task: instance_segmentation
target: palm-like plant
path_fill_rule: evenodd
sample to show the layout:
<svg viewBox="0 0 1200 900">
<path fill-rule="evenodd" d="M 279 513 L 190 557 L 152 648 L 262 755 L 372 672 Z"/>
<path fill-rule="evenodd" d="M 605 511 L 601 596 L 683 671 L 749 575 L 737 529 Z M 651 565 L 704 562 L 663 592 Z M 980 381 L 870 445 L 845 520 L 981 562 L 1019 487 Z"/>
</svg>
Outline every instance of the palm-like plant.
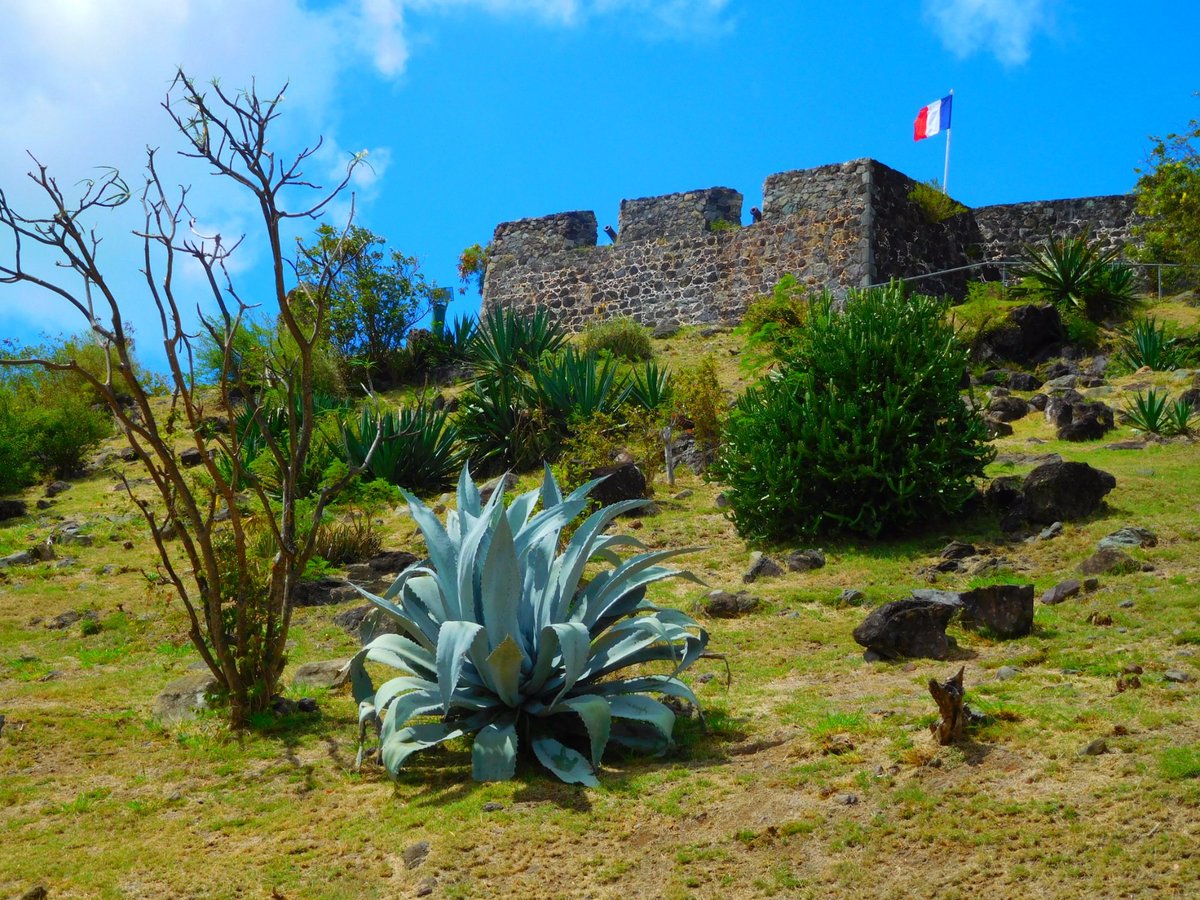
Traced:
<svg viewBox="0 0 1200 900">
<path fill-rule="evenodd" d="M 548 468 L 541 488 L 519 496 L 506 508 L 497 489 L 485 506 L 466 468 L 458 481 L 457 510 L 449 511 L 445 525 L 415 497 L 408 496 L 411 511 L 426 540 L 430 558 L 404 572 L 382 597 L 365 596 L 399 624 L 403 634 L 382 635 L 369 642 L 348 664 L 354 693 L 360 704 L 360 742 L 370 721 L 379 723 L 381 761 L 394 776 L 413 753 L 454 738 L 472 736 L 473 777 L 481 781 L 512 779 L 520 746 L 530 748 L 541 763 L 565 782 L 594 785 L 604 749 L 611 743 L 638 750 L 663 750 L 669 745 L 675 718 L 670 708 L 646 694 L 664 694 L 697 702 L 693 693 L 677 676 L 701 656 L 709 635 L 687 614 L 645 600 L 646 585 L 675 575 L 697 580 L 688 573 L 658 565 L 683 550 L 642 552 L 622 561 L 614 552 L 619 545 L 642 547 L 630 536 L 603 533 L 612 519 L 646 501 L 627 501 L 598 510 L 584 521 L 561 553 L 556 552 L 563 528 L 585 510 L 594 480 L 564 498 Z M 388 665 L 403 673 L 375 688 L 365 668 L 367 660 Z M 670 674 L 620 674 L 627 668 L 653 662 L 666 663 Z M 614 566 L 583 583 L 584 567 L 597 558 Z M 571 746 L 573 733 L 584 752 Z"/>
<path fill-rule="evenodd" d="M 1167 395 L 1152 388 L 1144 393 L 1139 391 L 1127 405 L 1124 411 L 1127 421 L 1135 431 L 1151 434 L 1161 434 L 1168 433 L 1170 429 L 1169 405 Z"/>
<path fill-rule="evenodd" d="M 1129 327 L 1122 332 L 1119 353 L 1120 358 L 1135 370 L 1145 366 L 1157 371 L 1163 371 L 1176 367 L 1177 357 L 1174 338 L 1168 337 L 1165 325 L 1158 323 L 1154 317 L 1137 320 Z"/>
<path fill-rule="evenodd" d="M 378 432 L 382 436 L 367 467 L 373 476 L 410 490 L 437 490 L 453 484 L 455 474 L 462 462 L 462 454 L 457 447 L 458 431 L 448 414 L 422 401 L 415 406 L 383 412 L 368 404 L 362 409 L 357 423 L 349 422 L 342 425 L 341 438 L 347 460 L 351 465 L 360 466 L 370 451 Z"/>
<path fill-rule="evenodd" d="M 1127 313 L 1136 302 L 1131 268 L 1117 261 L 1118 250 L 1101 251 L 1089 242 L 1087 235 L 1073 237 L 1053 238 L 1041 245 L 1026 247 L 1024 263 L 1017 273 L 1027 282 L 1014 291 L 1018 294 L 1035 294 L 1057 305 L 1077 308 L 1093 321 L 1100 321 L 1108 317 Z"/>
<path fill-rule="evenodd" d="M 561 422 L 566 422 L 574 418 L 586 419 L 595 414 L 614 411 L 628 399 L 631 389 L 628 377 L 618 373 L 618 366 L 611 359 L 600 362 L 594 353 L 581 354 L 573 347 L 567 347 L 565 351 L 533 370 L 532 377 L 537 403 L 549 416 Z"/>
<path fill-rule="evenodd" d="M 544 310 L 538 310 L 530 317 L 504 307 L 493 307 L 486 311 L 475 332 L 472 341 L 471 358 L 480 371 L 493 374 L 506 374 L 516 369 L 531 370 L 545 353 L 556 353 L 566 342 L 566 331 Z"/>
</svg>

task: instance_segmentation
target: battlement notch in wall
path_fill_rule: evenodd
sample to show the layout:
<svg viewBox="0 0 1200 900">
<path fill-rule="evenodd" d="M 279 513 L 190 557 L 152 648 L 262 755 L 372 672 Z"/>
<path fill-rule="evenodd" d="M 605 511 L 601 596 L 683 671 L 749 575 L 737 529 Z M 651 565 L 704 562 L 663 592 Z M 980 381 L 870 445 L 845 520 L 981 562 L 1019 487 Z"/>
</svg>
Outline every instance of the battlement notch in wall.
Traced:
<svg viewBox="0 0 1200 900">
<path fill-rule="evenodd" d="M 522 260 L 582 247 L 595 247 L 597 243 L 597 218 L 593 211 L 573 211 L 534 218 L 529 218 L 501 223 L 496 227 L 491 244 L 492 257 L 512 256 Z"/>
</svg>

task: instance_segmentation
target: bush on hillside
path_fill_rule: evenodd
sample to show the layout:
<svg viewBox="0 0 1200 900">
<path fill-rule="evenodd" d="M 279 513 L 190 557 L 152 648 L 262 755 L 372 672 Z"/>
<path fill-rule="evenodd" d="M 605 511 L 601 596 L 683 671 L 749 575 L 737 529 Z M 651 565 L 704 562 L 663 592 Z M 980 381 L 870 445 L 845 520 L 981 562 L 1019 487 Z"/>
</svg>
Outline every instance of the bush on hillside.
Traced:
<svg viewBox="0 0 1200 900">
<path fill-rule="evenodd" d="M 1017 296 L 1030 296 L 1051 302 L 1064 314 L 1077 311 L 1094 323 L 1130 314 L 1136 303 L 1132 269 L 1127 265 L 1117 261 L 1119 250 L 1103 251 L 1084 234 L 1076 237 L 1051 238 L 1040 245 L 1025 248 L 1023 264 L 1017 271 L 1024 281 L 1012 292 Z"/>
<path fill-rule="evenodd" d="M 732 517 L 740 533 L 748 537 L 778 539 L 842 532 L 874 536 L 903 529 L 934 516 L 960 513 L 992 453 L 982 419 L 962 402 L 958 389 L 969 355 L 946 320 L 944 302 L 925 296 L 905 297 L 901 285 L 852 292 L 843 313 L 828 293 L 813 299 L 805 329 L 777 372 L 741 396 L 725 428 L 724 443 L 710 475 L 728 485 Z"/>
<path fill-rule="evenodd" d="M 638 362 L 651 359 L 653 355 L 650 329 L 628 316 L 619 316 L 603 321 L 597 322 L 589 326 L 579 338 L 579 349 L 585 353 L 595 353 L 607 351 L 617 358 L 632 362 Z"/>
</svg>

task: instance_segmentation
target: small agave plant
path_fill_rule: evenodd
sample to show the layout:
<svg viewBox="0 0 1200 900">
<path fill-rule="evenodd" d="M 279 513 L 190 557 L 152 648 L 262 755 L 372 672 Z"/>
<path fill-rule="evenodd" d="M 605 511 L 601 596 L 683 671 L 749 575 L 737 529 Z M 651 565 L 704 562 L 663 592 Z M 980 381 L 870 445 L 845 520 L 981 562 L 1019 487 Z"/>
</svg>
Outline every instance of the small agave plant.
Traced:
<svg viewBox="0 0 1200 900">
<path fill-rule="evenodd" d="M 610 743 L 641 751 L 661 752 L 669 746 L 675 718 L 670 708 L 648 694 L 668 695 L 697 703 L 694 693 L 677 676 L 702 655 L 709 636 L 690 615 L 646 601 L 646 586 L 674 575 L 696 580 L 693 575 L 658 564 L 686 550 L 641 552 L 623 560 L 614 552 L 618 546 L 644 547 L 632 536 L 603 533 L 615 517 L 648 501 L 619 502 L 589 515 L 559 554 L 562 529 L 585 510 L 594 480 L 564 498 L 548 468 L 541 488 L 519 496 L 505 508 L 501 488 L 485 503 L 465 467 L 457 487 L 457 509 L 447 513 L 445 526 L 419 499 L 406 494 L 413 517 L 425 537 L 430 558 L 404 572 L 381 597 L 362 592 L 386 615 L 396 620 L 403 634 L 386 634 L 371 639 L 349 663 L 352 687 L 360 708 L 360 748 L 369 723 L 379 727 L 379 758 L 394 777 L 412 753 L 458 737 L 472 736 L 473 776 L 482 782 L 513 778 L 520 746 L 533 751 L 539 761 L 563 781 L 594 786 L 602 754 Z M 403 673 L 375 688 L 364 666 L 368 660 L 394 667 Z M 585 566 L 597 558 L 612 566 L 584 583 Z M 666 662 L 670 674 L 646 674 L 641 665 Z M 570 746 L 574 734 L 587 756 Z"/>
</svg>

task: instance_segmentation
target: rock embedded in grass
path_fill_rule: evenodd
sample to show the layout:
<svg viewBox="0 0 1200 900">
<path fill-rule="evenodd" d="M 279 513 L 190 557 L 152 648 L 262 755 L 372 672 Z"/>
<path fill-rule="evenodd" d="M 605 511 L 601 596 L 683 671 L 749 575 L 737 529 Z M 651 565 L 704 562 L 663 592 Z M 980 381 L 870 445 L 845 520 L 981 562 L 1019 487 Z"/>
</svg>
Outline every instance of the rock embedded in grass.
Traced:
<svg viewBox="0 0 1200 900">
<path fill-rule="evenodd" d="M 822 549 L 808 549 L 806 550 L 797 550 L 790 553 L 786 559 L 788 569 L 794 572 L 805 572 L 825 567 L 826 559 Z"/>
<path fill-rule="evenodd" d="M 761 599 L 743 591 L 735 593 L 719 590 L 714 590 L 708 594 L 703 604 L 703 610 L 707 615 L 717 618 L 734 618 L 754 612 L 761 606 Z"/>
<path fill-rule="evenodd" d="M 1047 605 L 1056 605 L 1075 595 L 1079 594 L 1082 589 L 1082 583 L 1076 579 L 1067 579 L 1046 590 L 1039 599 L 1041 603 Z"/>
<path fill-rule="evenodd" d="M 1138 526 L 1126 526 L 1113 533 L 1106 536 L 1099 541 L 1098 546 L 1099 550 L 1153 547 L 1157 546 L 1157 537 L 1151 530 Z"/>
<path fill-rule="evenodd" d="M 1079 519 L 1092 514 L 1099 508 L 1105 496 L 1116 487 L 1116 480 L 1112 475 L 1082 462 L 1052 462 L 1037 467 L 1027 476 L 1022 486 L 1025 514 L 1029 521 L 1045 525 L 1055 522 Z"/>
<path fill-rule="evenodd" d="M 776 577 L 784 574 L 784 570 L 776 560 L 759 551 L 755 551 L 751 554 L 749 567 L 743 578 L 743 582 L 748 584 L 765 577 Z"/>
<path fill-rule="evenodd" d="M 893 659 L 903 657 L 942 659 L 949 658 L 951 646 L 945 630 L 951 619 L 961 608 L 961 602 L 956 594 L 934 591 L 921 591 L 908 598 L 888 603 L 872 611 L 853 633 L 854 641 L 883 658 Z"/>
<path fill-rule="evenodd" d="M 168 684 L 153 701 L 153 712 L 156 717 L 165 723 L 174 723 L 194 717 L 197 711 L 207 707 L 207 696 L 218 688 L 217 681 L 206 666 L 203 671 L 199 670 L 191 671 Z"/>
<path fill-rule="evenodd" d="M 1108 548 L 1099 550 L 1081 563 L 1080 570 L 1083 575 L 1115 574 L 1113 575 L 1127 574 L 1139 571 L 1153 571 L 1153 566 L 1138 561 L 1120 549 Z"/>
<path fill-rule="evenodd" d="M 292 680 L 292 687 L 297 689 L 306 688 L 336 689 L 345 685 L 348 680 L 348 672 L 346 671 L 347 659 L 337 659 L 337 660 L 319 661 L 304 663 L 297 668 Z"/>
</svg>

